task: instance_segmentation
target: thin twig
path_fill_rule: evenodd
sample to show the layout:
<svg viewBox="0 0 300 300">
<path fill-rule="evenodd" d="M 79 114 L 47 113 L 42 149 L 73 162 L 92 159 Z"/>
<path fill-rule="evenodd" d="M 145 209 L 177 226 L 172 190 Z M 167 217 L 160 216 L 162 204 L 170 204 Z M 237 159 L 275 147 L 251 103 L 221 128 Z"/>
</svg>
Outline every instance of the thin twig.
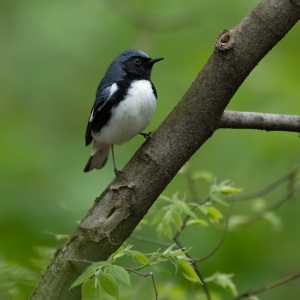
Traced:
<svg viewBox="0 0 300 300">
<path fill-rule="evenodd" d="M 196 262 L 188 253 L 184 254 L 190 259 L 191 259 L 193 268 L 196 273 L 201 281 L 203 285 L 203 289 L 206 296 L 207 300 L 211 300 L 211 297 L 210 292 L 200 271 L 197 265 L 196 266 Z M 197 199 L 198 197 L 196 188 L 195 181 L 192 176 L 190 169 L 189 168 L 185 174 L 184 174 L 188 184 L 191 194 L 194 199 Z M 184 248 L 181 244 L 178 239 L 183 230 L 186 228 L 187 223 L 191 216 L 187 215 L 183 221 L 180 230 L 178 230 L 175 234 L 172 239 L 176 245 L 176 246 L 180 248 Z M 200 205 L 204 205 L 206 202 L 206 200 L 202 201 Z M 193 210 L 197 209 L 196 208 L 195 206 L 192 210 Z"/>
<path fill-rule="evenodd" d="M 242 201 L 248 200 L 256 198 L 261 197 L 267 194 L 271 191 L 279 186 L 283 183 L 296 175 L 300 168 L 300 167 L 296 167 L 295 169 L 283 176 L 270 183 L 270 184 L 251 193 L 245 194 L 246 195 L 240 194 L 235 194 L 229 195 L 231 196 L 227 198 L 227 201 L 233 202 Z"/>
<path fill-rule="evenodd" d="M 300 183 L 299 185 L 298 181 L 296 185 L 296 178 L 300 168 L 299 166 L 292 171 L 285 175 L 279 178 L 265 187 L 262 188 L 252 193 L 245 195 L 237 196 L 233 195 L 229 198 L 227 200 L 231 202 L 235 202 L 249 200 L 264 196 L 265 195 L 281 185 L 287 181 L 287 190 L 285 194 L 281 197 L 274 203 L 268 205 L 262 210 L 255 215 L 244 220 L 241 225 L 248 225 L 253 223 L 256 221 L 261 219 L 265 217 L 267 213 L 277 210 L 280 206 L 284 204 L 293 197 L 294 193 L 300 188 Z"/>
<path fill-rule="evenodd" d="M 295 274 L 281 279 L 256 290 L 251 290 L 243 293 L 234 299 L 234 300 L 238 300 L 255 295 L 265 292 L 281 285 L 290 281 L 300 278 L 300 272 Z"/>
<path fill-rule="evenodd" d="M 277 209 L 282 205 L 292 198 L 293 195 L 296 190 L 299 189 L 300 186 L 297 186 L 291 190 L 288 190 L 286 194 L 283 196 L 276 202 L 275 203 L 265 207 L 263 210 L 254 216 L 250 218 L 250 217 L 242 223 L 244 224 L 242 225 L 247 225 L 255 222 L 256 221 L 261 219 L 269 212 L 275 211 Z"/>
<path fill-rule="evenodd" d="M 203 289 L 206 296 L 207 300 L 211 300 L 210 292 L 205 282 L 205 280 L 200 271 L 193 258 L 187 253 L 184 254 L 192 261 L 191 265 L 192 264 L 194 270 L 198 276 L 200 280 L 202 283 Z M 182 249 L 184 248 L 178 240 L 178 235 L 176 238 L 174 235 L 173 239 L 174 243 L 180 248 Z"/>
<path fill-rule="evenodd" d="M 229 212 L 226 219 L 223 233 L 221 238 L 219 242 L 213 250 L 205 256 L 199 259 L 196 259 L 193 261 L 197 262 L 201 262 L 207 259 L 216 253 L 220 248 L 224 242 L 227 235 L 228 231 L 229 220 L 232 212 L 232 205 L 230 205 Z"/>
<path fill-rule="evenodd" d="M 140 241 L 164 247 L 170 247 L 172 244 L 166 242 L 160 241 L 153 239 L 137 235 L 132 234 L 129 238 L 139 241 Z"/>
<path fill-rule="evenodd" d="M 154 278 L 154 276 L 153 272 L 146 273 L 142 273 L 134 269 L 128 268 L 125 269 L 129 272 L 131 272 L 140 276 L 145 277 L 151 276 L 152 282 L 154 287 L 155 295 L 155 299 L 157 300 L 158 298 L 158 293 Z"/>
<path fill-rule="evenodd" d="M 190 217 L 188 214 L 183 221 L 181 226 L 180 230 L 178 230 L 172 238 L 172 239 L 177 245 L 177 242 L 176 242 L 178 238 L 181 233 L 185 228 L 187 223 L 190 218 Z M 182 248 L 181 246 L 180 248 Z"/>
</svg>

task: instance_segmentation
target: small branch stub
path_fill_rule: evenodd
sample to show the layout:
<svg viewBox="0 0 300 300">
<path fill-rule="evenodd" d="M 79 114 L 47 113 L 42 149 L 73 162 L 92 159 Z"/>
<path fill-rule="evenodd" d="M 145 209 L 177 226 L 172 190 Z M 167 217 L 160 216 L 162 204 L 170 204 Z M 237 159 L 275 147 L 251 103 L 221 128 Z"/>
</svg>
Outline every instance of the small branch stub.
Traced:
<svg viewBox="0 0 300 300">
<path fill-rule="evenodd" d="M 232 30 L 229 30 L 225 29 L 219 36 L 215 44 L 215 48 L 219 50 L 220 51 L 224 51 L 232 49 L 234 44 L 234 35 Z"/>
</svg>

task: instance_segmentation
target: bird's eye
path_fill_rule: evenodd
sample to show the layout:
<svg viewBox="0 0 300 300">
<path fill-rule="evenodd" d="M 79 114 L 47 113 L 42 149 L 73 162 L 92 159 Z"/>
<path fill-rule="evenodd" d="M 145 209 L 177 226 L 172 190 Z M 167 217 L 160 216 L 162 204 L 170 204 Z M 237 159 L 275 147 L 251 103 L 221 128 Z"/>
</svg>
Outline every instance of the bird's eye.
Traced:
<svg viewBox="0 0 300 300">
<path fill-rule="evenodd" d="M 136 62 L 134 63 L 138 65 L 141 64 L 141 59 L 139 58 L 135 58 L 134 62 Z"/>
</svg>

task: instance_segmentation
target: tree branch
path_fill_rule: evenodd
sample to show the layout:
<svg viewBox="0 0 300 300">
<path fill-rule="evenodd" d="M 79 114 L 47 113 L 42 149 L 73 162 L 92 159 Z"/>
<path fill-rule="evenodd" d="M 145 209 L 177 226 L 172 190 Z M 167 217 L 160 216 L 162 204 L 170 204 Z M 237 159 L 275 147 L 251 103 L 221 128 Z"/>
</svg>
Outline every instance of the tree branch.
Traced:
<svg viewBox="0 0 300 300">
<path fill-rule="evenodd" d="M 264 196 L 281 185 L 287 182 L 288 184 L 288 193 L 286 194 L 289 194 L 296 189 L 294 186 L 295 178 L 299 172 L 300 170 L 300 166 L 298 166 L 293 169 L 293 170 L 277 179 L 269 184 L 265 186 L 247 194 L 234 194 L 230 195 L 227 199 L 227 201 L 232 202 L 237 202 L 250 200 Z"/>
<path fill-rule="evenodd" d="M 181 100 L 171 113 L 153 134 L 153 139 L 148 139 L 124 168 L 124 178 L 115 178 L 96 200 L 93 206 L 84 218 L 66 244 L 58 249 L 35 291 L 30 298 L 36 300 L 81 299 L 81 287 L 69 288 L 75 280 L 81 273 L 85 267 L 81 264 L 75 264 L 76 260 L 102 261 L 107 259 L 129 236 L 161 193 L 187 160 L 210 138 L 219 126 L 222 115 L 231 98 L 248 75 L 263 57 L 282 39 L 298 20 L 300 16 L 300 0 L 263 0 L 257 7 L 234 28 L 221 34 L 218 39 L 211 57 L 191 85 Z"/>
<path fill-rule="evenodd" d="M 223 114 L 221 119 L 220 128 L 245 129 L 257 129 L 269 131 L 283 131 L 296 132 L 300 133 L 300 116 L 294 115 L 272 114 L 267 113 L 247 112 L 241 112 L 225 110 Z"/>
<path fill-rule="evenodd" d="M 266 286 L 255 290 L 248 291 L 240 295 L 233 300 L 239 300 L 245 298 L 265 292 L 281 285 L 290 281 L 300 278 L 300 273 L 298 273 L 281 279 Z"/>
</svg>

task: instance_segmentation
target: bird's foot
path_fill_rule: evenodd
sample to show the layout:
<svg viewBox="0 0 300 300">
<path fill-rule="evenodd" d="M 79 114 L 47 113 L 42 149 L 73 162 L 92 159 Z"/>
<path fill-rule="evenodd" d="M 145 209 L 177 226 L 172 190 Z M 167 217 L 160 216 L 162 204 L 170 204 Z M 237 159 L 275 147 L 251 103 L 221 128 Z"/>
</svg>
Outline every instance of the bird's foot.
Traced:
<svg viewBox="0 0 300 300">
<path fill-rule="evenodd" d="M 148 132 L 150 133 L 140 133 L 140 135 L 142 135 L 145 139 L 149 140 L 147 139 L 153 139 L 152 135 L 153 131 Z"/>
<path fill-rule="evenodd" d="M 118 177 L 123 177 L 125 174 L 125 172 L 118 170 L 115 166 L 114 168 L 114 172 L 117 178 Z"/>
</svg>

